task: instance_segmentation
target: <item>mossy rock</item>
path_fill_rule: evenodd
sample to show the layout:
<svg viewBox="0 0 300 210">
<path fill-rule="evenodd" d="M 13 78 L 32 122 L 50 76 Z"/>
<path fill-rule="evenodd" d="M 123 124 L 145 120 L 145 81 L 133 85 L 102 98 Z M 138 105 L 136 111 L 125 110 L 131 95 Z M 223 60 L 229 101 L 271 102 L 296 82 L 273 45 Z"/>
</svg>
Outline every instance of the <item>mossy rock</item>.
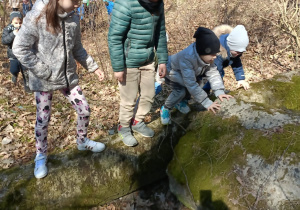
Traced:
<svg viewBox="0 0 300 210">
<path fill-rule="evenodd" d="M 263 88 L 263 92 L 268 94 L 260 98 L 266 101 L 267 97 L 274 99 L 281 99 L 280 103 L 272 102 L 262 106 L 260 101 L 250 100 L 257 90 L 247 91 L 248 96 L 241 96 L 244 92 L 234 92 L 235 99 L 222 102 L 222 110 L 216 115 L 206 112 L 200 113 L 193 119 L 193 123 L 189 126 L 187 134 L 181 138 L 175 149 L 174 157 L 168 167 L 168 172 L 171 190 L 181 202 L 191 209 L 294 209 L 299 209 L 300 196 L 300 145 L 299 106 L 295 93 L 300 91 L 300 79 L 297 75 L 286 81 L 279 81 L 275 79 L 250 86 Z M 284 97 L 276 94 L 286 91 Z M 252 102 L 243 102 L 243 97 Z"/>
<path fill-rule="evenodd" d="M 179 118 L 178 121 L 187 123 L 179 125 L 175 124 L 165 128 L 160 124 L 160 120 L 153 121 L 150 126 L 157 132 L 154 138 L 144 138 L 140 136 L 136 136 L 140 144 L 135 147 L 125 147 L 120 138 L 116 135 L 99 141 L 106 143 L 107 149 L 101 153 L 92 153 L 88 151 L 83 151 L 74 150 L 58 154 L 50 154 L 48 162 L 49 173 L 45 178 L 38 180 L 33 176 L 33 171 L 34 165 L 31 164 L 0 171 L 0 209 L 88 209 L 121 197 L 142 187 L 165 177 L 167 165 L 172 158 L 173 152 L 172 147 L 174 147 L 178 141 L 180 136 L 184 135 L 184 130 L 188 125 L 187 121 Z"/>
</svg>

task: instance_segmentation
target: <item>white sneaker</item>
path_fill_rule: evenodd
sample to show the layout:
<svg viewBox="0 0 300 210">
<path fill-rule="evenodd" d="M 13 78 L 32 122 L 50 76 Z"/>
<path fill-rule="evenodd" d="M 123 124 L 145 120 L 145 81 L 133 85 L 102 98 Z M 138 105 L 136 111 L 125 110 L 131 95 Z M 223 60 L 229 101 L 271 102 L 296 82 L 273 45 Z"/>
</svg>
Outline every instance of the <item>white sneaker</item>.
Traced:
<svg viewBox="0 0 300 210">
<path fill-rule="evenodd" d="M 190 112 L 191 111 L 186 100 L 184 100 L 179 103 L 175 105 L 175 108 L 181 112 L 181 113 L 186 114 Z"/>
<path fill-rule="evenodd" d="M 36 155 L 35 161 L 35 165 L 34 174 L 37 179 L 39 179 L 43 178 L 48 174 L 48 170 L 46 165 L 47 161 L 47 156 L 44 154 L 40 153 Z"/>
<path fill-rule="evenodd" d="M 91 140 L 86 137 L 84 143 L 80 144 L 77 142 L 78 151 L 79 150 L 83 151 L 85 150 L 89 150 L 93 152 L 102 152 L 105 148 L 105 144 L 104 144 L 100 142 L 96 142 L 92 140 Z"/>
<path fill-rule="evenodd" d="M 165 108 L 163 107 L 165 106 L 162 106 L 160 111 L 161 121 L 162 124 L 165 125 L 171 124 L 170 114 L 170 110 Z"/>
</svg>

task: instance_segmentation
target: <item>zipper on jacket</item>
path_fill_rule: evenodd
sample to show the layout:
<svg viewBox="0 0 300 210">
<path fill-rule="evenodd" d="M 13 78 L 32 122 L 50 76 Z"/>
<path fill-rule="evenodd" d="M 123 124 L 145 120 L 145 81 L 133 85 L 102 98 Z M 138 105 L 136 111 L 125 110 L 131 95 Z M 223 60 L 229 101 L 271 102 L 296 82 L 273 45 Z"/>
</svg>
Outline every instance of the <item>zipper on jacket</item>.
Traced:
<svg viewBox="0 0 300 210">
<path fill-rule="evenodd" d="M 65 22 L 63 19 L 62 21 L 63 37 L 64 53 L 64 65 L 65 63 L 64 68 L 64 74 L 67 85 L 67 88 L 69 88 L 69 83 L 67 77 L 67 52 L 66 48 L 65 33 Z"/>
</svg>

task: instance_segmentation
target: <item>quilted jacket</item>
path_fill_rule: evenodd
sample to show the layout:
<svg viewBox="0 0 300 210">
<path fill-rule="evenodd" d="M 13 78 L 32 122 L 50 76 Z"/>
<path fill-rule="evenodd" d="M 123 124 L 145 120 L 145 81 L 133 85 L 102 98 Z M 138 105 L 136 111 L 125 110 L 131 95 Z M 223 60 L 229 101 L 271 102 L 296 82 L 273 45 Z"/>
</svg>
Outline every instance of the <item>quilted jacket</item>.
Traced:
<svg viewBox="0 0 300 210">
<path fill-rule="evenodd" d="M 62 31 L 55 35 L 46 30 L 46 20 L 44 15 L 36 24 L 36 19 L 40 14 L 40 13 L 48 2 L 48 0 L 37 0 L 32 9 L 25 17 L 22 26 L 15 39 L 13 45 L 13 52 L 17 58 L 25 67 L 29 69 L 29 86 L 32 91 L 48 91 L 66 88 L 77 85 L 78 83 L 78 76 L 76 72 L 77 67 L 75 59 L 85 68 L 89 70 L 89 72 L 94 72 L 98 67 L 95 61 L 87 53 L 83 47 L 81 41 L 79 18 L 74 12 L 61 14 L 59 15 Z"/>
<path fill-rule="evenodd" d="M 156 14 L 152 14 L 139 4 L 138 0 L 116 0 L 115 2 L 109 29 L 108 40 L 111 62 L 114 72 L 124 71 L 125 68 L 137 68 L 149 64 L 154 61 L 154 49 L 156 49 L 159 64 L 167 63 L 168 56 L 166 36 L 164 10 L 164 5 L 162 2 L 159 12 Z"/>
</svg>

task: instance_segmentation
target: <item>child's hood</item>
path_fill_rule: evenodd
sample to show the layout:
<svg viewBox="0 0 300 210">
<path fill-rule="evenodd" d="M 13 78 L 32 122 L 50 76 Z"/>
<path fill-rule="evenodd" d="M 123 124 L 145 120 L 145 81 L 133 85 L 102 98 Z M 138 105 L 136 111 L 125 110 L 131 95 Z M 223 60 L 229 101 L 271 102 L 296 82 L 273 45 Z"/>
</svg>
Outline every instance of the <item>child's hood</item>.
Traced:
<svg viewBox="0 0 300 210">
<path fill-rule="evenodd" d="M 224 24 L 219 26 L 218 26 L 213 29 L 213 31 L 216 35 L 219 39 L 221 35 L 228 34 L 233 30 L 233 27 L 232 27 L 228 25 Z"/>
<path fill-rule="evenodd" d="M 225 35 L 230 33 L 233 29 L 234 28 L 228 25 L 225 24 L 218 26 L 213 29 L 213 32 L 217 35 L 215 36 L 219 37 L 221 45 L 220 48 L 220 53 L 219 53 L 223 59 L 226 59 L 228 57 L 228 53 L 226 47 L 225 49 L 226 42 L 225 44 L 226 40 L 227 39 L 223 40 L 222 40 L 221 36 L 223 37 Z"/>
</svg>

